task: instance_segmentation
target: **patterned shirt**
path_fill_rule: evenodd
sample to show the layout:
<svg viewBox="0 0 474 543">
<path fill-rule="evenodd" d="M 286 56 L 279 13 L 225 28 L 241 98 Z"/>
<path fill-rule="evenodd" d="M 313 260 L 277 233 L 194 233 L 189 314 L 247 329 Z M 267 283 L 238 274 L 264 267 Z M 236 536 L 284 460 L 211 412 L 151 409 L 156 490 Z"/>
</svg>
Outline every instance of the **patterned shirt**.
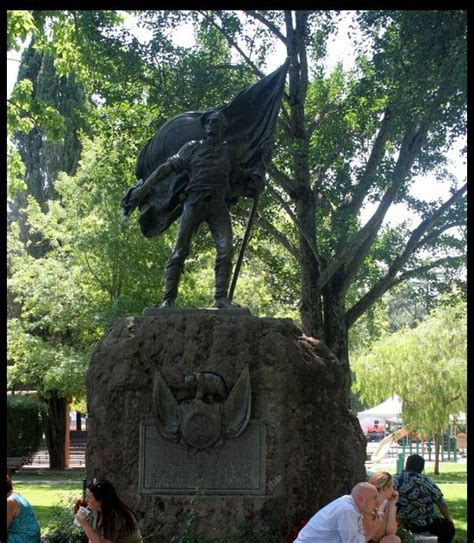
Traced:
<svg viewBox="0 0 474 543">
<path fill-rule="evenodd" d="M 436 484 L 431 481 L 427 476 L 408 470 L 402 470 L 402 472 L 394 476 L 394 487 L 399 493 L 399 498 L 397 504 L 397 517 L 400 522 L 406 526 L 412 526 L 423 527 L 432 523 L 436 517 L 435 512 L 434 505 L 439 503 L 444 504 L 445 502 L 442 493 Z"/>
</svg>

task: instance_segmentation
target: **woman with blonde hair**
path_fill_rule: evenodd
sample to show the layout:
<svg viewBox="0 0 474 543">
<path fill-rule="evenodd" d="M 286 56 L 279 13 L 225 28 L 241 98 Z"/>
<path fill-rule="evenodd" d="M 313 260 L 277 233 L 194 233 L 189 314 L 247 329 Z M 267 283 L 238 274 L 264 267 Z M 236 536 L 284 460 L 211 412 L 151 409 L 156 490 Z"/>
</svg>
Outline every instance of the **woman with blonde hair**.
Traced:
<svg viewBox="0 0 474 543">
<path fill-rule="evenodd" d="M 383 517 L 383 521 L 379 528 L 369 541 L 373 543 L 400 543 L 401 541 L 397 535 L 396 506 L 399 494 L 393 487 L 393 479 L 390 473 L 381 471 L 373 474 L 368 481 L 378 489 L 377 508 L 372 514 L 363 514 L 363 524 L 364 532 L 367 534 L 375 522 Z"/>
</svg>

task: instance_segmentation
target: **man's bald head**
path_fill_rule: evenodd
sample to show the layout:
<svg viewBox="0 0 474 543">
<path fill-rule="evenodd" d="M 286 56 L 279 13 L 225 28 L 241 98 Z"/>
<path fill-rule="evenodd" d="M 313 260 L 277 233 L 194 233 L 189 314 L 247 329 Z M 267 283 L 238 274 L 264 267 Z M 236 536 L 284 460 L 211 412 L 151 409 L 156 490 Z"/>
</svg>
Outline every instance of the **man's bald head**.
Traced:
<svg viewBox="0 0 474 543">
<path fill-rule="evenodd" d="M 376 507 L 377 503 L 378 492 L 376 486 L 366 482 L 356 483 L 351 492 L 351 495 L 358 508 L 361 513 L 372 513 Z"/>
</svg>

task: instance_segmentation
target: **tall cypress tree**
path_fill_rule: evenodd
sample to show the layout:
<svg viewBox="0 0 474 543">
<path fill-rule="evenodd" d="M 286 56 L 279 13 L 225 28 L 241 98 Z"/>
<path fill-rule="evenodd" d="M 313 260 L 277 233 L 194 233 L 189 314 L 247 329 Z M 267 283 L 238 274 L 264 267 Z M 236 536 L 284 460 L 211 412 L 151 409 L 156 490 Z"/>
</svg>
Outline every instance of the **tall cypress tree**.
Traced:
<svg viewBox="0 0 474 543">
<path fill-rule="evenodd" d="M 58 76 L 54 67 L 54 60 L 52 56 L 35 49 L 33 39 L 31 43 L 25 50 L 22 57 L 17 80 L 28 79 L 33 83 L 33 99 L 53 107 L 60 113 L 64 120 L 64 126 L 61 141 L 53 141 L 47 137 L 44 129 L 36 127 L 26 134 L 19 132 L 13 137 L 26 168 L 25 179 L 28 194 L 34 196 L 43 209 L 48 199 L 55 198 L 54 182 L 59 172 L 64 171 L 69 174 L 75 174 L 81 151 L 78 135 L 80 129 L 87 130 L 87 125 L 84 117 L 87 110 L 88 101 L 84 89 L 76 80 L 73 74 L 69 76 Z"/>
<path fill-rule="evenodd" d="M 57 141 L 51 139 L 43 128 L 36 126 L 28 133 L 18 132 L 12 137 L 25 166 L 25 179 L 26 189 L 17 195 L 9 207 L 9 221 L 16 221 L 20 226 L 21 237 L 31 255 L 38 259 L 44 257 L 49 248 L 48 244 L 43 242 L 38 235 L 29 231 L 27 220 L 26 205 L 28 196 L 33 196 L 45 212 L 48 200 L 57 198 L 55 190 L 55 181 L 61 171 L 74 175 L 81 155 L 81 145 L 79 139 L 79 130 L 87 130 L 87 122 L 85 116 L 88 106 L 88 98 L 83 88 L 76 80 L 73 74 L 66 77 L 57 75 L 52 56 L 35 49 L 33 40 L 23 53 L 17 80 L 29 79 L 33 86 L 32 101 L 55 108 L 63 119 L 63 128 L 61 136 Z M 52 391 L 49 397 L 45 399 L 48 405 L 48 422 L 46 430 L 46 438 L 50 459 L 50 467 L 61 469 L 65 467 L 65 451 L 68 430 L 66 425 L 67 407 L 67 399 Z M 9 316 L 21 316 L 21 307 L 9 297 Z M 48 331 L 38 327 L 37 333 L 43 337 L 48 336 Z"/>
</svg>

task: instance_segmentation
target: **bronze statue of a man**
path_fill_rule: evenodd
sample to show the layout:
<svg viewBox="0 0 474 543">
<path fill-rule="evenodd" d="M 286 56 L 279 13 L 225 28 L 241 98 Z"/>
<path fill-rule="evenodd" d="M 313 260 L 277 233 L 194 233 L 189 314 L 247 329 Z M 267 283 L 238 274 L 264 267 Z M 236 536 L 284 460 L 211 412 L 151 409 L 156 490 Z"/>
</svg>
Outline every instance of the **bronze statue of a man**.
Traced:
<svg viewBox="0 0 474 543">
<path fill-rule="evenodd" d="M 175 154 L 158 167 L 145 183 L 139 184 L 127 192 L 122 203 L 123 207 L 129 209 L 128 214 L 136 207 L 149 191 L 151 187 L 165 178 L 171 171 L 187 173 L 189 181 L 183 193 L 184 199 L 179 228 L 174 248 L 165 268 L 165 288 L 163 301 L 161 307 L 173 307 L 177 296 L 179 281 L 184 265 L 185 260 L 189 253 L 192 237 L 202 222 L 208 223 L 216 248 L 215 275 L 215 308 L 235 308 L 227 296 L 232 270 L 232 224 L 226 199 L 230 186 L 229 181 L 231 173 L 246 178 L 247 193 L 256 195 L 263 189 L 264 181 L 262 173 L 255 169 L 247 170 L 233 166 L 229 147 L 224 139 L 227 121 L 224 115 L 218 109 L 203 112 L 201 120 L 205 135 L 203 139 L 189 141 Z"/>
<path fill-rule="evenodd" d="M 136 170 L 137 183 L 129 189 L 122 200 L 122 216 L 127 219 L 137 206 L 140 212 L 139 222 L 143 235 L 150 237 L 158 235 L 165 230 L 181 215 L 181 219 L 175 246 L 165 268 L 165 291 L 162 307 L 172 307 L 177 296 L 179 280 L 194 234 L 201 223 L 207 222 L 216 247 L 215 278 L 215 306 L 219 308 L 232 308 L 231 298 L 260 192 L 263 188 L 266 167 L 273 142 L 277 116 L 280 109 L 289 59 L 278 69 L 243 90 L 229 103 L 221 107 L 202 111 L 191 111 L 177 115 L 164 124 L 142 149 L 137 159 Z M 229 208 L 242 196 L 255 198 L 230 291 L 229 286 L 232 270 L 232 230 Z"/>
</svg>

